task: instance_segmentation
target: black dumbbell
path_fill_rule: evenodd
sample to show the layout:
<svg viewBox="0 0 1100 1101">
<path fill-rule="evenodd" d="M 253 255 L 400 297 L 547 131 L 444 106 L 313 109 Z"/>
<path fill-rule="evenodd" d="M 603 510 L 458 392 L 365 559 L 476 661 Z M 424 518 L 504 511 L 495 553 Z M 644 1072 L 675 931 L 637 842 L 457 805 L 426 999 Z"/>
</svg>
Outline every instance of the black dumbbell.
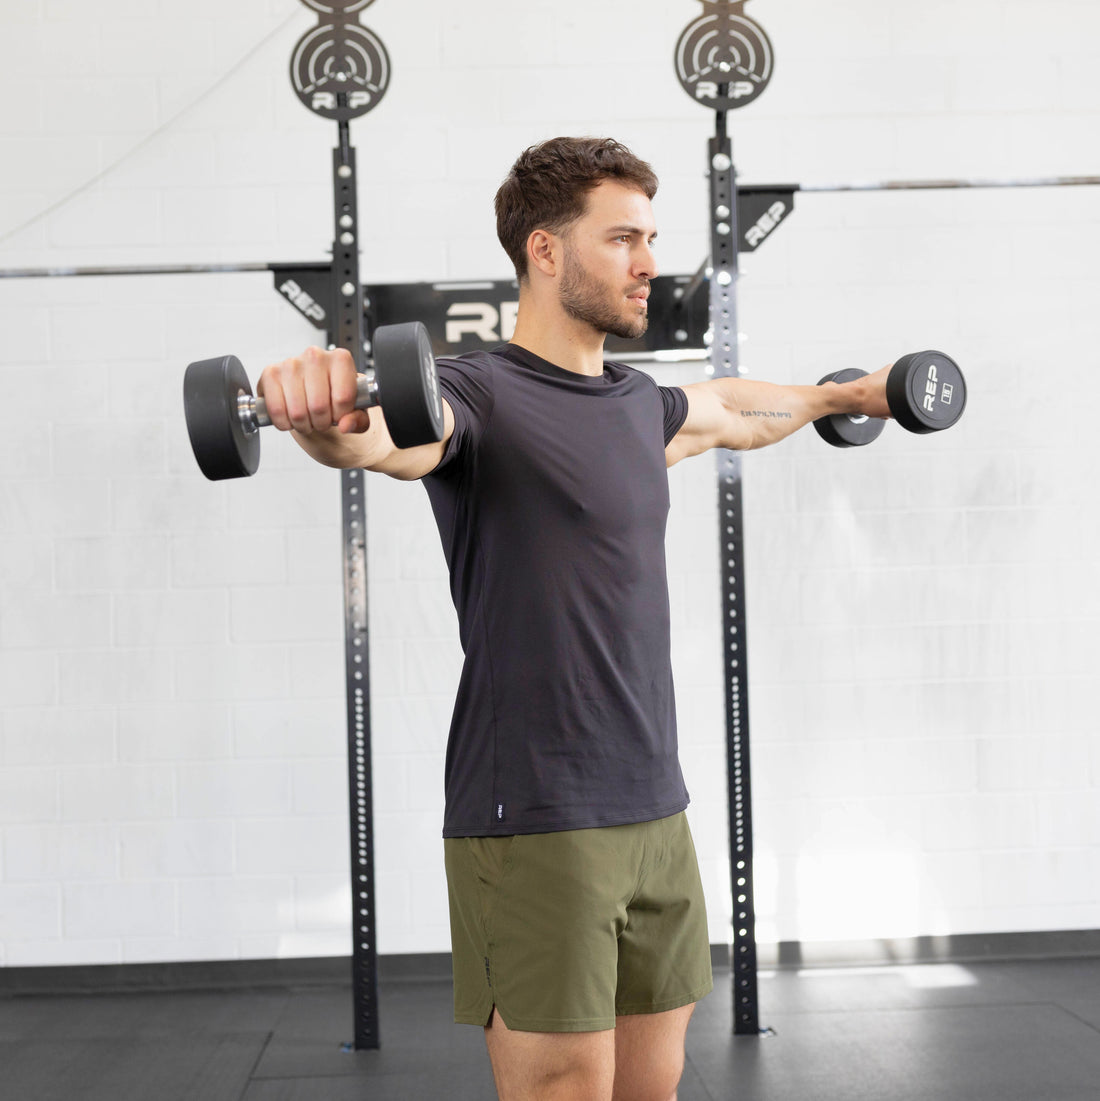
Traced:
<svg viewBox="0 0 1100 1101">
<path fill-rule="evenodd" d="M 225 356 L 189 364 L 184 377 L 184 410 L 192 449 L 202 473 L 212 481 L 253 475 L 258 467 L 260 453 L 259 428 L 270 425 L 263 397 L 254 397 L 247 375 L 236 356 Z M 436 365 L 427 331 L 421 322 L 377 327 L 373 335 L 373 375 L 359 375 L 356 409 L 383 406 L 390 436 L 400 449 L 440 441 L 443 433 L 443 412 Z"/>
<path fill-rule="evenodd" d="M 966 384 L 959 366 L 943 352 L 928 350 L 905 355 L 896 362 L 887 376 L 886 395 L 892 416 L 904 429 L 921 434 L 948 429 L 962 416 L 966 402 Z M 885 426 L 885 420 L 846 414 L 834 414 L 812 422 L 818 433 L 829 444 L 839 447 L 863 446 L 876 440 Z M 850 368 L 829 374 L 820 380 L 819 385 L 832 381 L 844 383 L 866 375 L 865 371 Z"/>
</svg>

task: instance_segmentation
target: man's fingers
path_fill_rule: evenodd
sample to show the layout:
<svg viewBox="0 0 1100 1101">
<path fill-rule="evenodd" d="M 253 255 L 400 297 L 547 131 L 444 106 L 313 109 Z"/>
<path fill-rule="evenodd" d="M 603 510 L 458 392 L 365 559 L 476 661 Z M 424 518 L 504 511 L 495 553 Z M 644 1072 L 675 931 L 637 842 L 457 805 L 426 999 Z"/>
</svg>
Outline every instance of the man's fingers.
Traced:
<svg viewBox="0 0 1100 1101">
<path fill-rule="evenodd" d="M 356 434 L 366 432 L 370 426 L 370 419 L 367 410 L 356 410 L 341 417 L 338 422 L 337 427 L 341 434 Z"/>
<path fill-rule="evenodd" d="M 305 406 L 302 415 L 304 422 L 300 430 L 324 431 L 332 427 L 334 421 L 332 396 L 333 390 L 329 364 L 323 356 L 308 356 L 305 361 L 303 375 L 303 387 Z"/>
<path fill-rule="evenodd" d="M 288 430 L 291 426 L 287 409 L 286 380 L 292 368 L 290 360 L 266 368 L 259 379 L 256 393 L 264 398 L 268 417 L 273 426 L 281 430 Z"/>
<path fill-rule="evenodd" d="M 357 374 L 352 356 L 344 349 L 326 350 L 311 346 L 302 355 L 271 366 L 264 371 L 258 385 L 258 392 L 264 396 L 272 424 L 282 430 L 292 429 L 305 434 L 328 431 L 354 410 L 357 393 Z M 360 432 L 366 430 L 366 425 L 356 418 L 350 430 Z"/>
<path fill-rule="evenodd" d="M 328 426 L 335 424 L 354 409 L 357 396 L 357 373 L 354 359 L 347 350 L 341 348 L 325 352 L 324 366 L 327 373 L 331 418 Z"/>
</svg>

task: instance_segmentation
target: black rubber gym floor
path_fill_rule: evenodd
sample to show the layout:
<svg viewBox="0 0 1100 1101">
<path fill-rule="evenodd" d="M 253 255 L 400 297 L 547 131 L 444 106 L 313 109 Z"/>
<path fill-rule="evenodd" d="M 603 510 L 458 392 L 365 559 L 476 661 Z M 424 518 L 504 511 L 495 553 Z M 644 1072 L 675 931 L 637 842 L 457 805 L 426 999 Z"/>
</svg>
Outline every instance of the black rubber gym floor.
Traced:
<svg viewBox="0 0 1100 1101">
<path fill-rule="evenodd" d="M 762 972 L 760 979 L 761 1022 L 776 1034 L 761 1038 L 732 1037 L 728 971 L 716 971 L 717 990 L 699 1006 L 688 1035 L 688 1059 L 678 1101 L 1098 1101 L 1100 1097 L 1100 958 L 848 969 Z M 7 1101 L 490 1101 L 495 1098 L 480 1030 L 450 1023 L 450 983 L 436 979 L 384 979 L 380 991 L 382 1048 L 354 1053 L 341 1046 L 351 1037 L 351 986 L 334 977 L 330 980 L 276 979 L 242 989 L 12 994 L 12 983 L 0 983 L 0 1097 Z"/>
</svg>

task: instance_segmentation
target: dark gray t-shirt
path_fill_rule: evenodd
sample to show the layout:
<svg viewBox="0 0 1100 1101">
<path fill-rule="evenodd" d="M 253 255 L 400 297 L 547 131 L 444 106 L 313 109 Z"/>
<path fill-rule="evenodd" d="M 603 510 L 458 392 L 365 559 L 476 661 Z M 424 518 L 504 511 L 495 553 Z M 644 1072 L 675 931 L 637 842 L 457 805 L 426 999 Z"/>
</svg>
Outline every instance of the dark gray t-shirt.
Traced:
<svg viewBox="0 0 1100 1101">
<path fill-rule="evenodd" d="M 447 559 L 465 659 L 446 754 L 444 836 L 478 836 L 557 831 L 653 820 L 682 811 L 689 801 L 678 762 L 664 541 L 669 498 L 664 448 L 687 418 L 687 400 L 682 389 L 659 387 L 647 374 L 610 362 L 599 378 L 568 372 L 512 344 L 438 363 L 442 393 L 455 414 L 455 431 L 439 467 L 424 479 Z"/>
</svg>

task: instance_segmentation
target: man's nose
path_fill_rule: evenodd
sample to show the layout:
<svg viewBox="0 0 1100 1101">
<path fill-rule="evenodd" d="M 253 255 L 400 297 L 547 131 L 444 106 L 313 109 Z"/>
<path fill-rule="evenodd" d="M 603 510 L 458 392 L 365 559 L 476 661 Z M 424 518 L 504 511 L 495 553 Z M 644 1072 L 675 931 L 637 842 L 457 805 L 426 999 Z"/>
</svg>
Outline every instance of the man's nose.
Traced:
<svg viewBox="0 0 1100 1101">
<path fill-rule="evenodd" d="M 657 261 L 653 250 L 650 244 L 644 243 L 635 257 L 634 272 L 636 276 L 652 279 L 658 275 L 659 271 Z"/>
</svg>

